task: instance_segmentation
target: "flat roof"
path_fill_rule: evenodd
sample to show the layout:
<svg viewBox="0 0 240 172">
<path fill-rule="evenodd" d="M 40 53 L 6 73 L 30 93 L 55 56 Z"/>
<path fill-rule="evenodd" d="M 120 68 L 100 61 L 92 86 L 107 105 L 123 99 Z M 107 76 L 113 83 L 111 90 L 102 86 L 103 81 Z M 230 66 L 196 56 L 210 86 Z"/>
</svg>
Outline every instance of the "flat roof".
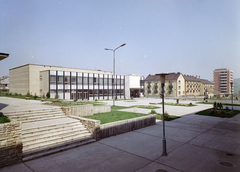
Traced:
<svg viewBox="0 0 240 172">
<path fill-rule="evenodd" d="M 0 53 L 0 61 L 8 57 L 9 55 L 10 54 L 4 53 Z"/>
</svg>

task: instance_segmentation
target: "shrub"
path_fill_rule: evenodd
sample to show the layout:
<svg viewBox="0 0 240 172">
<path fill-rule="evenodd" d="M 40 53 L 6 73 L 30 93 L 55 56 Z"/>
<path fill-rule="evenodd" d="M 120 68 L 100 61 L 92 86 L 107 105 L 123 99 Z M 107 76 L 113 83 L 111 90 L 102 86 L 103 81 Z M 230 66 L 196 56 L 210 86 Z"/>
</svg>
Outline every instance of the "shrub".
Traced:
<svg viewBox="0 0 240 172">
<path fill-rule="evenodd" d="M 158 113 L 154 110 L 151 110 L 150 114 L 156 114 Z"/>
<path fill-rule="evenodd" d="M 35 101 L 38 97 L 35 92 L 34 97 Z"/>
<path fill-rule="evenodd" d="M 193 103 L 189 103 L 190 107 L 192 104 Z"/>
<path fill-rule="evenodd" d="M 55 99 L 58 99 L 59 97 L 58 93 L 55 94 Z"/>
<path fill-rule="evenodd" d="M 42 98 L 45 98 L 45 94 L 43 92 Z"/>
<path fill-rule="evenodd" d="M 176 103 L 178 104 L 179 103 L 179 99 L 176 99 Z"/>
<path fill-rule="evenodd" d="M 7 95 L 11 96 L 13 94 L 11 92 Z"/>
<path fill-rule="evenodd" d="M 47 92 L 46 97 L 49 98 L 50 98 L 50 94 L 51 93 Z"/>
<path fill-rule="evenodd" d="M 14 93 L 13 96 L 19 96 L 18 93 Z"/>
<path fill-rule="evenodd" d="M 26 97 L 31 97 L 31 95 L 29 91 L 28 91 L 26 95 Z"/>
</svg>

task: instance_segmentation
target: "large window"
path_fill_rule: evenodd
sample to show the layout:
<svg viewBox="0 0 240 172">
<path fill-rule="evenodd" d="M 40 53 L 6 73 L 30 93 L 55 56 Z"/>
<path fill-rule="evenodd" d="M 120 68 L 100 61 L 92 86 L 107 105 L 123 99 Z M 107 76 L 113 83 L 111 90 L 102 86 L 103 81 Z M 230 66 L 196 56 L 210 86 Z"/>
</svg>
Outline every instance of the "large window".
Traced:
<svg viewBox="0 0 240 172">
<path fill-rule="evenodd" d="M 76 85 L 76 76 L 71 76 L 71 83 L 72 85 Z"/>
<path fill-rule="evenodd" d="M 99 78 L 99 85 L 103 85 L 103 78 Z"/>
<path fill-rule="evenodd" d="M 51 84 L 55 85 L 56 83 L 56 76 L 52 75 L 50 77 L 50 84 Z"/>
<path fill-rule="evenodd" d="M 104 78 L 104 85 L 108 85 L 108 83 L 107 80 L 108 82 L 107 78 Z"/>
<path fill-rule="evenodd" d="M 64 78 L 65 84 L 70 84 L 70 76 L 65 76 Z"/>
<path fill-rule="evenodd" d="M 112 84 L 112 78 L 108 78 L 110 79 L 108 80 L 109 82 L 110 87 Z"/>
<path fill-rule="evenodd" d="M 88 77 L 84 77 L 84 85 L 88 85 Z"/>
<path fill-rule="evenodd" d="M 58 76 L 58 84 L 62 85 L 63 83 L 63 76 Z"/>
<path fill-rule="evenodd" d="M 78 77 L 78 85 L 81 85 L 82 83 L 82 77 Z"/>
<path fill-rule="evenodd" d="M 93 85 L 93 77 L 89 77 L 89 85 Z"/>
</svg>

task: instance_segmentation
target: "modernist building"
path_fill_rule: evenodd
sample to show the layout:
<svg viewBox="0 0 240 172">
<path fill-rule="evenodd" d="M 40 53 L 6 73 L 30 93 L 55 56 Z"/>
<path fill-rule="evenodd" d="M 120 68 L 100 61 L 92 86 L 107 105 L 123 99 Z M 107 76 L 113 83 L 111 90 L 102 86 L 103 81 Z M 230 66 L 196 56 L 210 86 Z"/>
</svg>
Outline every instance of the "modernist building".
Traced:
<svg viewBox="0 0 240 172">
<path fill-rule="evenodd" d="M 170 73 L 166 75 L 165 82 L 165 96 L 175 97 L 194 96 L 213 96 L 214 94 L 214 84 L 207 80 L 201 79 L 199 79 L 201 78 L 196 76 L 196 77 L 188 75 L 184 75 L 179 72 L 177 73 Z M 161 93 L 161 87 L 160 76 L 158 75 L 148 75 L 146 79 L 145 80 L 145 96 L 159 96 Z"/>
<path fill-rule="evenodd" d="M 140 77 L 139 75 L 133 74 L 129 74 L 131 75 L 125 76 L 126 83 L 129 83 L 129 88 L 127 89 L 125 90 L 129 90 L 129 94 L 131 94 L 127 97 L 131 96 L 129 97 L 143 97 L 144 93 L 144 77 L 142 76 Z M 127 86 L 125 87 L 127 88 Z"/>
<path fill-rule="evenodd" d="M 226 95 L 226 96 L 232 93 L 231 92 L 232 90 L 234 93 L 234 86 L 233 86 L 231 91 L 231 84 L 229 83 L 233 82 L 233 71 L 226 68 L 223 68 L 219 69 L 215 69 L 213 73 L 214 80 L 215 94 L 222 95 Z"/>
<path fill-rule="evenodd" d="M 60 99 L 86 100 L 105 99 L 113 99 L 113 90 L 114 86 L 113 79 L 113 73 L 111 72 L 96 70 L 78 69 L 61 67 L 41 65 L 28 64 L 26 65 L 10 69 L 9 72 L 10 92 L 14 93 L 18 93 L 25 94 L 29 91 L 33 95 L 41 96 L 46 95 L 47 92 L 51 92 L 50 93 L 51 98 L 54 98 L 57 93 Z M 125 76 L 116 75 L 115 90 L 115 94 L 118 99 L 130 98 L 127 93 L 126 88 Z"/>
</svg>

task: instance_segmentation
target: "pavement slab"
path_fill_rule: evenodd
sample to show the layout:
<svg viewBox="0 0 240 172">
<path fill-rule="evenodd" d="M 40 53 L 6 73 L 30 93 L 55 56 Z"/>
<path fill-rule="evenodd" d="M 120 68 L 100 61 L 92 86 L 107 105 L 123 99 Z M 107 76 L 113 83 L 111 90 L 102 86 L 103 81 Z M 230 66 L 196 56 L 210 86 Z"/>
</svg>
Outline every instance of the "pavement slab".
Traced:
<svg viewBox="0 0 240 172">
<path fill-rule="evenodd" d="M 113 147 L 138 156 L 146 158 L 150 160 L 154 160 L 162 156 L 162 138 L 141 133 L 133 131 L 128 133 L 123 134 L 108 138 L 100 140 L 99 142 L 106 145 Z M 182 145 L 184 143 L 177 141 L 167 140 L 167 147 L 168 151 L 171 151 Z"/>
<path fill-rule="evenodd" d="M 156 162 L 154 162 L 142 168 L 141 169 L 136 171 L 137 172 L 182 172 L 180 171 L 175 169 L 164 165 Z"/>
<path fill-rule="evenodd" d="M 183 145 L 167 155 L 156 160 L 156 162 L 169 166 L 175 169 L 186 172 L 211 172 L 215 171 L 220 172 L 235 172 L 239 171 L 240 167 L 240 165 L 238 161 L 240 157 L 238 156 L 233 157 L 229 156 L 226 155 L 226 153 L 219 151 L 212 150 L 207 148 L 203 148 L 198 146 L 187 144 Z M 232 163 L 232 167 L 226 166 L 221 165 L 220 162 Z"/>
<path fill-rule="evenodd" d="M 135 171 L 140 168 L 150 163 L 150 161 L 144 158 L 139 157 L 123 151 L 98 143 L 92 143 L 94 144 L 82 146 L 77 148 L 62 152 L 58 153 L 31 161 L 25 162 L 26 165 L 36 172 L 44 172 L 49 171 L 53 172 L 62 171 L 66 171 L 77 172 L 81 171 L 88 172 L 98 171 L 103 172 L 109 171 L 130 172 Z"/>
</svg>

